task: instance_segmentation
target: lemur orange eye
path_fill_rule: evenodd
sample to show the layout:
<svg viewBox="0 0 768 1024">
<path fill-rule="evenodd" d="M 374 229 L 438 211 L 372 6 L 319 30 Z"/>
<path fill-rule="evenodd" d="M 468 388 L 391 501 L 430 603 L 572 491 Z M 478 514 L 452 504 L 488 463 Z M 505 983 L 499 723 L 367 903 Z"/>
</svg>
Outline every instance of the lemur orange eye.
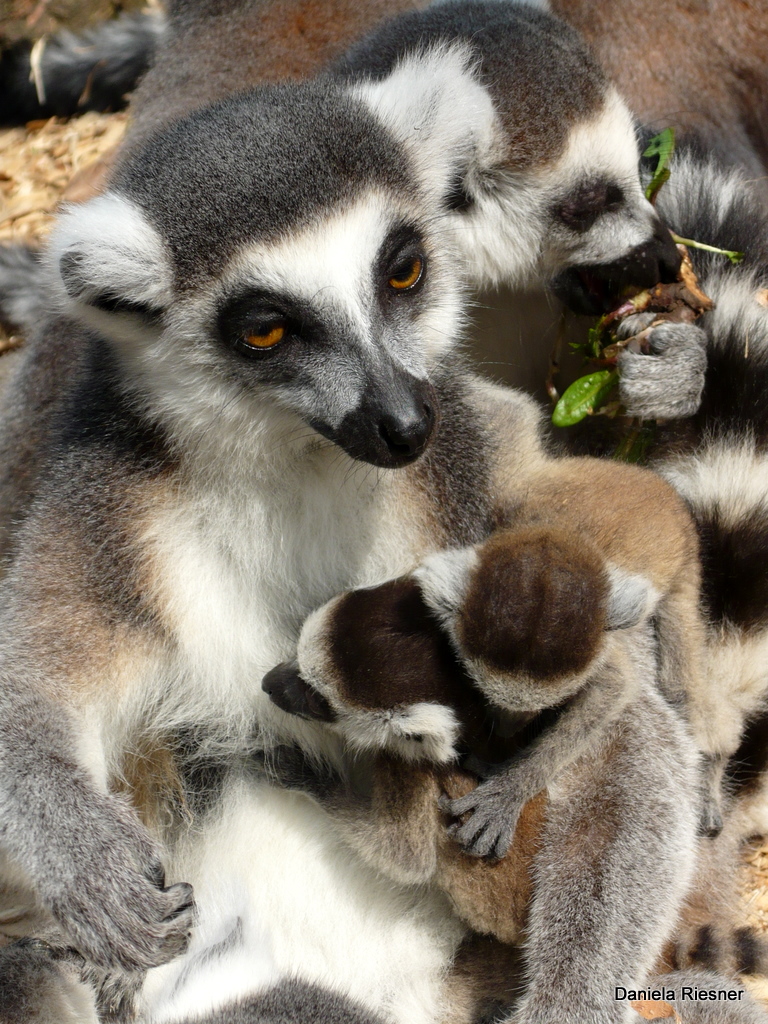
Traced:
<svg viewBox="0 0 768 1024">
<path fill-rule="evenodd" d="M 392 288 L 398 291 L 405 291 L 411 289 L 421 280 L 424 267 L 424 262 L 422 258 L 417 256 L 404 262 L 388 280 L 388 285 Z"/>
<path fill-rule="evenodd" d="M 284 338 L 286 331 L 284 323 L 274 323 L 271 325 L 267 325 L 263 333 L 250 333 L 244 336 L 244 341 L 249 345 L 256 348 L 271 348 Z"/>
</svg>

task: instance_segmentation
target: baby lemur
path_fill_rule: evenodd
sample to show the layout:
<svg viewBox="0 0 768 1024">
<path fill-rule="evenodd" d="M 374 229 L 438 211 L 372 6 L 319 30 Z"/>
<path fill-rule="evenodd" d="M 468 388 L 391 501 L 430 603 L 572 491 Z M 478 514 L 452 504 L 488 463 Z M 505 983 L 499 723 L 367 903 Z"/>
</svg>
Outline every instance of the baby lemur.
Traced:
<svg viewBox="0 0 768 1024">
<path fill-rule="evenodd" d="M 699 569 L 694 528 L 679 499 L 652 475 L 622 466 L 571 459 L 554 461 L 517 481 L 521 496 L 503 528 L 479 545 L 432 555 L 413 575 L 370 590 L 352 591 L 335 599 L 308 618 L 299 640 L 298 665 L 281 667 L 265 676 L 264 686 L 274 702 L 289 712 L 331 721 L 353 748 L 382 747 L 403 758 L 450 765 L 460 750 L 472 752 L 474 769 L 492 776 L 475 789 L 443 805 L 454 816 L 470 815 L 452 829 L 455 838 L 474 854 L 500 857 L 507 853 L 523 806 L 556 781 L 565 768 L 603 742 L 606 730 L 622 718 L 636 691 L 637 677 L 627 669 L 625 646 L 613 643 L 612 631 L 637 626 L 637 644 L 650 643 L 650 617 L 655 624 L 660 686 L 667 697 L 690 714 L 696 737 L 706 737 L 708 716 L 715 713 L 701 684 L 702 624 L 698 613 Z M 520 726 L 543 711 L 556 709 L 555 722 L 539 729 L 531 744 L 522 744 L 516 734 L 506 755 L 496 727 L 491 747 L 504 765 L 483 768 L 477 758 L 485 744 L 477 734 L 488 726 L 477 707 L 479 694 L 504 727 Z M 704 786 L 702 821 L 707 832 L 719 829 L 720 759 L 713 759 Z M 610 484 L 618 497 L 611 508 L 594 499 L 594 486 L 604 491 Z M 401 803 L 388 796 L 386 807 Z"/>
</svg>

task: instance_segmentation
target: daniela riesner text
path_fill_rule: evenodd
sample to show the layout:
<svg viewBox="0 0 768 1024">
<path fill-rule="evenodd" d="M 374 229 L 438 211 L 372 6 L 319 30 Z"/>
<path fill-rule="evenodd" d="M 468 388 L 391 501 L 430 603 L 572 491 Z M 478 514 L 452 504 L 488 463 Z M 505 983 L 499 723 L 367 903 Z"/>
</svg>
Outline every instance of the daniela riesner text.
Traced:
<svg viewBox="0 0 768 1024">
<path fill-rule="evenodd" d="M 620 1001 L 666 1001 L 678 999 L 682 1001 L 740 1001 L 744 995 L 744 990 L 738 989 L 705 989 L 683 986 L 679 990 L 671 989 L 663 989 L 633 990 L 622 987 L 615 987 L 615 1000 Z"/>
</svg>

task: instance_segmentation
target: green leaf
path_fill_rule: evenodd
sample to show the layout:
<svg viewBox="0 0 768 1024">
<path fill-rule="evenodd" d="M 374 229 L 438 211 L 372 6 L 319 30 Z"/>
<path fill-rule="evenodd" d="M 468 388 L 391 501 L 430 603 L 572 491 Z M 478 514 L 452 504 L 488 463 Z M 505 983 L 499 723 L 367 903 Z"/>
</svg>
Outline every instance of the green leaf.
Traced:
<svg viewBox="0 0 768 1024">
<path fill-rule="evenodd" d="M 658 157 L 653 177 L 646 189 L 645 194 L 647 199 L 652 202 L 660 189 L 670 176 L 668 165 L 675 148 L 675 133 L 673 127 L 668 127 L 652 138 L 642 155 L 646 158 Z"/>
<path fill-rule="evenodd" d="M 564 427 L 576 424 L 602 405 L 618 379 L 618 373 L 614 370 L 602 370 L 587 375 L 573 382 L 566 390 L 553 410 L 552 421 L 555 426 Z"/>
</svg>

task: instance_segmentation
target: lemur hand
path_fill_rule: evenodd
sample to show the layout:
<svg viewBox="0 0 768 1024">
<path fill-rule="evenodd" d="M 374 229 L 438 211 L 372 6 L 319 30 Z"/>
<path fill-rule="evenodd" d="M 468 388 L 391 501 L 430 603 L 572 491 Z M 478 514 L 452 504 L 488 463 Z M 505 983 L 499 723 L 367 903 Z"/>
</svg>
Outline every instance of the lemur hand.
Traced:
<svg viewBox="0 0 768 1024">
<path fill-rule="evenodd" d="M 504 857 L 510 849 L 519 817 L 529 797 L 516 791 L 514 770 L 484 765 L 473 758 L 471 763 L 465 763 L 468 770 L 488 776 L 476 788 L 467 795 L 454 799 L 444 797 L 439 801 L 441 810 L 451 817 L 461 819 L 447 827 L 448 833 L 469 855 L 497 859 Z"/>
<path fill-rule="evenodd" d="M 77 823 L 78 833 L 66 835 L 51 829 L 43 867 L 37 873 L 41 896 L 78 950 L 100 967 L 142 971 L 167 962 L 185 951 L 195 915 L 191 885 L 181 883 L 165 888 L 164 872 L 156 848 L 130 806 L 121 798 L 91 791 L 79 793 L 72 787 L 69 820 Z"/>
<path fill-rule="evenodd" d="M 287 790 L 295 790 L 306 794 L 322 804 L 343 788 L 343 780 L 340 774 L 329 765 L 312 760 L 299 746 L 284 744 L 265 751 L 259 751 L 253 755 L 262 768 L 267 780 L 271 783 Z"/>
<path fill-rule="evenodd" d="M 680 419 L 694 415 L 701 403 L 707 365 L 706 345 L 707 339 L 703 330 L 691 324 L 666 323 L 648 329 L 642 318 L 653 318 L 654 314 L 637 314 L 624 321 L 617 333 L 620 337 L 631 337 L 646 326 L 648 333 L 642 335 L 644 348 L 650 350 L 646 355 L 632 340 L 618 357 L 620 398 L 629 415 L 647 419 Z"/>
</svg>

